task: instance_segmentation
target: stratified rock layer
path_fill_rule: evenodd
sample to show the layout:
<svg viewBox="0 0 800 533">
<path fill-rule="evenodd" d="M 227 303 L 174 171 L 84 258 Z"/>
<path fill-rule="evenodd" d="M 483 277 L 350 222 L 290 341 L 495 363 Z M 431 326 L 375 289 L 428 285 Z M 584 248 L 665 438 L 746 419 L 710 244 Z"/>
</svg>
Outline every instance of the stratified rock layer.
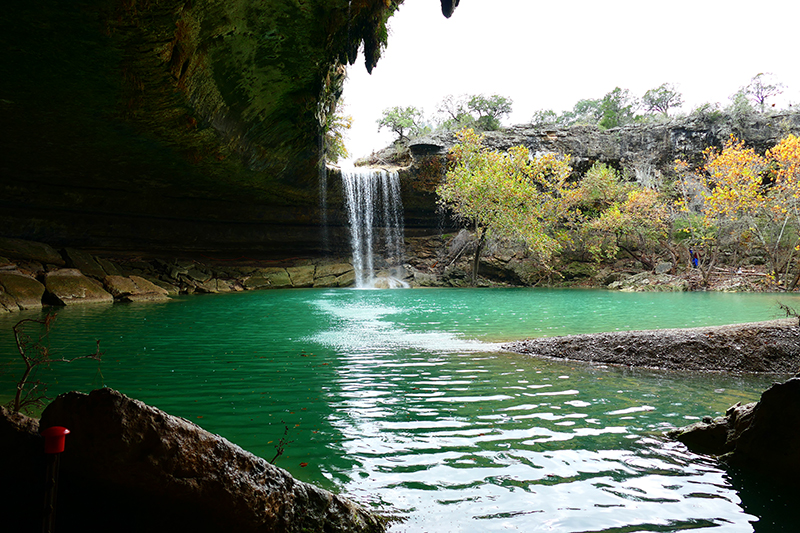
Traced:
<svg viewBox="0 0 800 533">
<path fill-rule="evenodd" d="M 361 48 L 368 70 L 376 65 L 388 35 L 386 22 L 402 1 L 284 0 L 87 0 L 79 2 L 45 1 L 8 3 L 0 20 L 0 152 L 0 235 L 43 241 L 58 246 L 112 250 L 183 251 L 243 250 L 265 257 L 320 250 L 319 181 L 323 129 L 342 90 L 346 64 L 354 64 Z"/>
</svg>

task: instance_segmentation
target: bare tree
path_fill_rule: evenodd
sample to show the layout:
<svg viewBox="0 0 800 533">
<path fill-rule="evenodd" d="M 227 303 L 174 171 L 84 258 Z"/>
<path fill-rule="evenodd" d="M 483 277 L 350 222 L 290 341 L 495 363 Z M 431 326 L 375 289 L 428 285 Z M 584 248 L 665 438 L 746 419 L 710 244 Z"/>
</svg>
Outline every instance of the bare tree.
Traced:
<svg viewBox="0 0 800 533">
<path fill-rule="evenodd" d="M 52 356 L 47 340 L 52 324 L 56 318 L 56 314 L 49 314 L 43 319 L 24 319 L 20 321 L 13 327 L 13 331 L 17 347 L 25 366 L 21 377 L 17 384 L 14 400 L 9 403 L 9 407 L 15 412 L 43 406 L 44 402 L 49 399 L 45 394 L 47 386 L 35 377 L 38 369 L 47 367 L 54 362 L 62 362 L 67 363 L 82 359 L 92 359 L 100 362 L 103 354 L 100 350 L 100 340 L 96 341 L 96 351 L 92 354 L 70 358 L 56 358 Z M 26 331 L 29 327 L 36 324 L 40 325 L 39 330 L 35 339 Z"/>
</svg>

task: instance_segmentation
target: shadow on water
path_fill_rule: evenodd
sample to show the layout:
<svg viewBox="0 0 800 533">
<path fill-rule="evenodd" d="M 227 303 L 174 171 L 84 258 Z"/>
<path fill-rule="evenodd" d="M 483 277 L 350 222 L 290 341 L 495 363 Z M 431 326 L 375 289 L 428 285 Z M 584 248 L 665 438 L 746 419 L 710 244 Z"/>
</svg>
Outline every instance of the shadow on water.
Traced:
<svg viewBox="0 0 800 533">
<path fill-rule="evenodd" d="M 733 488 L 737 491 L 741 499 L 741 507 L 748 514 L 759 517 L 759 521 L 752 523 L 755 533 L 773 533 L 793 531 L 798 531 L 798 505 L 800 501 L 800 487 L 795 480 L 779 480 L 767 475 L 743 471 L 735 468 L 728 468 L 728 480 Z"/>
</svg>

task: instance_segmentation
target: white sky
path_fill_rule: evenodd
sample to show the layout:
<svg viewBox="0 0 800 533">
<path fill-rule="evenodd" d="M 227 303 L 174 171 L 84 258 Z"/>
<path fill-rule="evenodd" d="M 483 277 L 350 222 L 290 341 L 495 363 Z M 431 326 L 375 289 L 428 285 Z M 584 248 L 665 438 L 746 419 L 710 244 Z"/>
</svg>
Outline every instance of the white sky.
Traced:
<svg viewBox="0 0 800 533">
<path fill-rule="evenodd" d="M 426 117 L 432 117 L 440 100 L 448 94 L 498 94 L 512 98 L 514 112 L 504 125 L 527 123 L 537 109 L 570 110 L 579 99 L 600 98 L 618 86 L 637 97 L 665 82 L 675 84 L 686 102 L 681 110 L 687 112 L 706 101 L 728 105 L 730 96 L 761 72 L 770 73 L 787 87 L 776 102 L 781 107 L 800 104 L 800 1 L 796 0 L 539 0 L 463 0 L 450 19 L 443 18 L 439 0 L 405 0 L 391 21 L 388 47 L 371 76 L 365 70 L 362 53 L 349 72 L 344 92 L 345 112 L 355 119 L 346 144 L 353 157 L 361 157 L 390 144 L 394 136 L 385 129 L 378 134 L 376 122 L 386 107 L 413 105 L 424 110 Z"/>
</svg>

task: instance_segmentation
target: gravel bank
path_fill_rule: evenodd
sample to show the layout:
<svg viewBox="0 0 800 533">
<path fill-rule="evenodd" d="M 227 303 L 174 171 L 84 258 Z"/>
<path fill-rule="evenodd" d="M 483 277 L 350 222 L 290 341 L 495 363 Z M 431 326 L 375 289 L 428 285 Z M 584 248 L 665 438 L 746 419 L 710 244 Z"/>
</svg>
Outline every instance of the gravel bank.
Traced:
<svg viewBox="0 0 800 533">
<path fill-rule="evenodd" d="M 505 344 L 504 349 L 522 354 L 576 361 L 686 371 L 722 371 L 748 373 L 797 373 L 800 368 L 800 326 L 796 318 L 763 322 L 711 327 L 620 332 L 576 335 L 533 339 Z"/>
</svg>

